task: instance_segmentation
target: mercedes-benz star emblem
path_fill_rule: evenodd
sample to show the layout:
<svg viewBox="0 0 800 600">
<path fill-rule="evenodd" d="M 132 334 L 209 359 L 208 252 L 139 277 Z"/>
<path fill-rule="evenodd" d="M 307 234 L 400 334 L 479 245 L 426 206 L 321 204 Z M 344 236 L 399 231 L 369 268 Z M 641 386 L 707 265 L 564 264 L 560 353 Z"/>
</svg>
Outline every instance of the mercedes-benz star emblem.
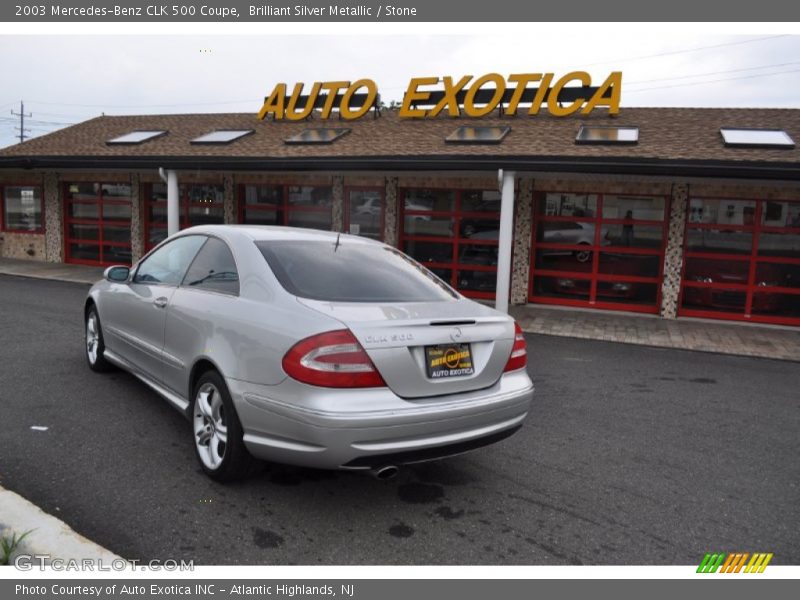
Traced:
<svg viewBox="0 0 800 600">
<path fill-rule="evenodd" d="M 455 342 L 456 342 L 461 339 L 462 335 L 463 335 L 461 329 L 458 327 L 456 327 L 451 330 L 450 335 L 451 339 Z"/>
</svg>

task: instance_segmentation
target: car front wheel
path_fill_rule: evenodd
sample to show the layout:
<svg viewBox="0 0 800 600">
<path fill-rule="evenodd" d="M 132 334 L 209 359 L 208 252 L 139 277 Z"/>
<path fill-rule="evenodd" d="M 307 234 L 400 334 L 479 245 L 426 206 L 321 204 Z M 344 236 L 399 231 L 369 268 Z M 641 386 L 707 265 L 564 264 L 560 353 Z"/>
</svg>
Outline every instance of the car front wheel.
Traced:
<svg viewBox="0 0 800 600">
<path fill-rule="evenodd" d="M 112 369 L 113 365 L 106 360 L 104 354 L 105 348 L 100 321 L 96 306 L 92 306 L 87 313 L 85 323 L 85 354 L 89 368 L 96 372 L 106 372 Z"/>
<path fill-rule="evenodd" d="M 252 463 L 252 459 L 244 445 L 242 427 L 234 408 L 228 389 L 222 377 L 216 371 L 208 371 L 200 377 L 195 387 L 192 415 L 192 424 L 196 453 L 203 469 L 206 474 L 217 481 L 231 481 L 245 477 Z"/>
</svg>

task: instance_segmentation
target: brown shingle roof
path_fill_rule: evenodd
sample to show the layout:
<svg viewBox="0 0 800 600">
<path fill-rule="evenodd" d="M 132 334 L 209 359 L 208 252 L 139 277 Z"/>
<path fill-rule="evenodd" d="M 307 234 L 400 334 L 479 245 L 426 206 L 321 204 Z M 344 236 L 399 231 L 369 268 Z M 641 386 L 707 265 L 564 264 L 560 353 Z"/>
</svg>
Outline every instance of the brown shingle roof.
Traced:
<svg viewBox="0 0 800 600">
<path fill-rule="evenodd" d="M 47 159 L 60 157 L 135 160 L 165 158 L 195 158 L 202 161 L 293 159 L 324 159 L 366 158 L 379 159 L 421 157 L 461 160 L 511 157 L 579 162 L 605 159 L 625 161 L 655 162 L 686 161 L 783 164 L 796 173 L 800 163 L 800 146 L 792 149 L 728 148 L 723 144 L 719 131 L 720 127 L 783 129 L 800 144 L 800 109 L 626 108 L 622 108 L 618 117 L 610 118 L 603 112 L 597 111 L 591 115 L 557 118 L 547 115 L 513 117 L 457 118 L 442 117 L 428 120 L 401 119 L 395 111 L 385 111 L 379 119 L 368 116 L 349 122 L 336 119 L 295 122 L 258 121 L 254 114 L 189 114 L 122 116 L 103 116 L 0 150 L 0 166 L 15 159 L 36 159 L 36 166 L 46 166 Z M 577 145 L 574 140 L 580 125 L 587 124 L 639 126 L 640 142 L 633 146 Z M 444 138 L 460 125 L 510 125 L 512 130 L 499 145 L 457 145 L 445 143 Z M 309 127 L 349 127 L 352 133 L 329 145 L 287 145 L 283 140 Z M 192 145 L 189 140 L 217 129 L 251 129 L 256 133 L 226 145 Z M 108 146 L 106 140 L 140 129 L 167 129 L 169 134 L 138 145 Z"/>
</svg>

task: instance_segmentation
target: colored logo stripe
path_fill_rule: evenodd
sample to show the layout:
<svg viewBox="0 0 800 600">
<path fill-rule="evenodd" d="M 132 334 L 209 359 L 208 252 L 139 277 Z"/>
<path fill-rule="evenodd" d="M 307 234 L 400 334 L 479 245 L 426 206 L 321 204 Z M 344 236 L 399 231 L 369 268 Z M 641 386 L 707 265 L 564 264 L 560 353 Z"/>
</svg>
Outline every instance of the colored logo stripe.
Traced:
<svg viewBox="0 0 800 600">
<path fill-rule="evenodd" d="M 760 553 L 758 554 L 754 554 L 750 562 L 743 572 L 747 573 L 763 573 L 766 567 L 773 557 L 773 553 Z"/>
<path fill-rule="evenodd" d="M 715 554 L 707 553 L 701 562 L 697 570 L 698 573 L 715 573 L 725 558 L 725 554 L 721 553 L 720 554 L 714 553 Z"/>
<path fill-rule="evenodd" d="M 739 573 L 744 568 L 743 573 L 763 573 L 773 556 L 773 553 L 757 553 L 751 554 L 744 552 L 736 553 L 706 553 L 696 571 L 698 573 L 716 573 L 718 569 L 720 573 Z"/>
</svg>

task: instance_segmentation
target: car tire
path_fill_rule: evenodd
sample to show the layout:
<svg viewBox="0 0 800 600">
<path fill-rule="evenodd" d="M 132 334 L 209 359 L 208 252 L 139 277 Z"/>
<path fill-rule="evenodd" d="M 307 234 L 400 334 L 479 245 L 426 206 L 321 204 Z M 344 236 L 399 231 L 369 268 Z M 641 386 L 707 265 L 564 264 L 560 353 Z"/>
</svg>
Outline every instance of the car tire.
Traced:
<svg viewBox="0 0 800 600">
<path fill-rule="evenodd" d="M 86 314 L 84 331 L 85 335 L 84 340 L 85 356 L 90 369 L 96 372 L 107 372 L 113 369 L 113 365 L 104 357 L 105 346 L 99 316 L 96 306 L 92 305 L 89 309 Z"/>
<path fill-rule="evenodd" d="M 591 250 L 587 249 L 588 250 L 579 250 L 575 251 L 574 255 L 577 261 L 583 263 L 589 261 L 591 258 L 592 254 Z M 589 246 L 589 244 L 583 243 L 578 244 L 582 246 L 584 245 Z"/>
<path fill-rule="evenodd" d="M 243 430 L 224 379 L 218 372 L 211 370 L 201 375 L 194 388 L 191 410 L 191 422 L 195 451 L 204 472 L 211 478 L 221 482 L 235 481 L 244 477 L 249 473 L 254 461 L 243 443 Z"/>
</svg>

